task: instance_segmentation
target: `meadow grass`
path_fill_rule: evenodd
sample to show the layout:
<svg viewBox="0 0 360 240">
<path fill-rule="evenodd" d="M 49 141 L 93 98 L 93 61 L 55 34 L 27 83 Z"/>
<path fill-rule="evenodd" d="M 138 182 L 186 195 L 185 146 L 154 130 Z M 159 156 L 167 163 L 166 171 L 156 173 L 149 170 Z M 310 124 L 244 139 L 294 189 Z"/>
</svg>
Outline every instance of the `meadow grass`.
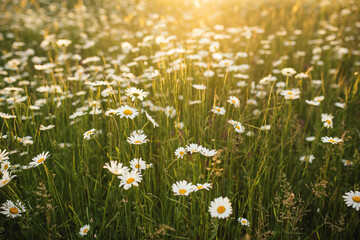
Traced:
<svg viewBox="0 0 360 240">
<path fill-rule="evenodd" d="M 244 1 L 229 0 L 218 2 L 209 0 L 187 1 L 35 1 L 7 1 L 1 6 L 0 37 L 0 94 L 1 130 L 0 149 L 10 155 L 0 155 L 2 178 L 9 173 L 17 176 L 1 185 L 0 203 L 21 201 L 15 206 L 22 212 L 15 214 L 2 204 L 0 237 L 4 239 L 76 239 L 81 238 L 118 239 L 356 239 L 360 232 L 356 198 L 352 198 L 354 208 L 347 206 L 343 197 L 347 192 L 359 190 L 360 144 L 359 120 L 360 112 L 359 84 L 360 48 L 360 10 L 355 1 L 322 0 Z M 130 168 L 130 160 L 140 158 L 147 163 L 137 186 L 118 186 L 124 181 L 104 167 L 107 162 L 114 161 Z M 226 196 L 231 204 L 232 213 L 223 218 L 213 217 L 209 210 L 213 200 Z M 188 196 L 173 191 L 174 184 L 183 180 L 193 184 L 211 183 L 211 189 L 199 189 L 191 185 Z M 186 151 L 181 158 L 174 153 L 180 147 L 186 148 L 191 142 L 215 151 L 215 155 Z M 138 145 L 129 143 L 129 136 L 141 129 L 149 141 Z M 136 93 L 134 102 L 125 92 L 131 87 L 143 90 L 148 94 L 142 101 Z M 139 113 L 131 120 L 127 114 L 119 115 L 121 106 Z M 340 138 L 342 142 L 335 144 L 321 140 L 326 136 Z M 229 103 L 229 96 L 235 96 L 240 102 L 239 106 Z M 160 125 L 156 128 L 146 116 L 144 110 Z M 286 76 L 285 68 L 292 68 L 296 73 Z M 242 225 L 238 218 L 246 218 L 250 226 Z M 89 224 L 89 230 L 81 233 L 80 228 Z M 37 156 L 49 151 L 50 157 Z M 320 97 L 311 104 L 305 101 Z M 224 108 L 212 111 L 215 107 Z"/>
</svg>

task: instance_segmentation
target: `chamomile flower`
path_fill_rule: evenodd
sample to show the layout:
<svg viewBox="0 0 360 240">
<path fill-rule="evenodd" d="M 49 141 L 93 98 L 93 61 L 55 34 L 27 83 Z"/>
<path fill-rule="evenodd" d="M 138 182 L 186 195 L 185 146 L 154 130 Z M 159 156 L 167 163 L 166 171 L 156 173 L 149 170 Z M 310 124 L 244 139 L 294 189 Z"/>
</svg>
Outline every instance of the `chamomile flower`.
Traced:
<svg viewBox="0 0 360 240">
<path fill-rule="evenodd" d="M 137 186 L 139 185 L 138 183 L 142 181 L 142 176 L 140 172 L 141 171 L 132 170 L 134 171 L 131 171 L 123 173 L 123 175 L 117 177 L 121 179 L 121 183 L 120 183 L 119 187 L 124 187 L 125 190 L 127 190 L 131 187 L 133 186 Z"/>
<path fill-rule="evenodd" d="M 134 158 L 134 159 L 130 161 L 130 166 L 132 169 L 133 170 L 138 171 L 146 169 L 146 162 L 144 161 L 140 158 Z"/>
<path fill-rule="evenodd" d="M 149 115 L 145 110 L 145 114 L 148 120 L 152 123 L 154 128 L 159 126 L 159 124 L 153 119 L 151 115 Z"/>
<path fill-rule="evenodd" d="M 196 192 L 200 190 L 209 190 L 211 187 L 212 189 L 212 187 L 211 183 L 206 183 L 202 184 L 198 183 L 199 184 L 196 184 L 195 192 L 196 190 Z"/>
<path fill-rule="evenodd" d="M 223 115 L 225 114 L 226 110 L 222 107 L 213 106 L 212 110 L 211 111 L 216 114 Z"/>
<path fill-rule="evenodd" d="M 235 122 L 237 123 L 232 126 L 234 126 L 234 130 L 239 133 L 241 133 L 245 132 L 245 128 L 244 127 L 240 122 Z"/>
<path fill-rule="evenodd" d="M 127 118 L 133 119 L 140 114 L 139 113 L 135 108 L 130 107 L 127 105 L 119 107 L 116 111 L 117 111 L 117 115 L 121 116 L 119 117 L 122 118 L 124 117 Z"/>
<path fill-rule="evenodd" d="M 81 227 L 79 233 L 82 237 L 83 236 L 87 235 L 90 229 L 90 225 L 85 225 Z"/>
<path fill-rule="evenodd" d="M 214 156 L 217 152 L 216 150 L 212 150 L 202 147 L 200 150 L 200 152 L 203 156 L 210 157 Z"/>
<path fill-rule="evenodd" d="M 1 163 L 1 172 L 7 171 L 10 167 L 11 165 L 9 161 L 7 160 L 3 161 Z"/>
<path fill-rule="evenodd" d="M 184 147 L 180 147 L 175 150 L 175 154 L 177 158 L 183 158 L 184 154 L 185 156 L 186 150 Z"/>
<path fill-rule="evenodd" d="M 330 137 L 324 136 L 326 137 L 322 137 L 321 139 L 323 143 L 328 143 L 337 144 L 343 142 L 343 140 L 336 137 L 335 138 L 331 137 Z"/>
<path fill-rule="evenodd" d="M 214 199 L 211 203 L 209 210 L 211 217 L 216 217 L 222 219 L 229 217 L 232 213 L 232 209 L 230 200 L 226 197 L 225 198 L 221 197 Z"/>
<path fill-rule="evenodd" d="M 321 121 L 324 122 L 324 126 L 327 128 L 333 128 L 333 118 L 335 117 L 330 114 L 321 114 Z"/>
<path fill-rule="evenodd" d="M 356 208 L 356 211 L 359 211 L 360 207 L 360 192 L 358 191 L 352 192 L 354 191 L 352 191 L 345 193 L 345 195 L 343 197 L 345 202 L 348 207 L 351 207 Z"/>
<path fill-rule="evenodd" d="M 227 102 L 233 105 L 235 106 L 233 107 L 240 107 L 240 101 L 237 97 L 233 96 L 230 96 Z"/>
<path fill-rule="evenodd" d="M 87 131 L 83 134 L 84 139 L 86 140 L 90 140 L 91 136 L 93 136 L 96 130 L 97 129 L 92 128 L 94 129 L 91 129 Z"/>
<path fill-rule="evenodd" d="M 173 184 L 172 187 L 172 191 L 173 191 L 175 195 L 181 195 L 188 196 L 191 192 L 195 191 L 195 186 L 190 183 L 189 183 L 185 180 L 181 181 L 179 181 Z"/>
<path fill-rule="evenodd" d="M 321 105 L 320 104 L 320 102 L 312 100 L 305 100 L 306 103 L 310 105 L 317 106 Z"/>
<path fill-rule="evenodd" d="M 3 171 L 2 174 L 2 178 L 0 180 L 0 188 L 5 186 L 10 182 L 12 178 L 16 177 L 16 175 L 11 175 L 11 173 L 7 171 Z"/>
<path fill-rule="evenodd" d="M 126 96 L 130 97 L 132 101 L 136 101 L 134 100 L 139 99 L 141 101 L 142 101 L 147 97 L 149 93 L 144 91 L 141 89 L 140 89 L 133 87 L 129 87 L 131 88 L 127 88 L 125 92 Z"/>
<path fill-rule="evenodd" d="M 140 145 L 147 142 L 148 141 L 147 137 L 143 132 L 143 130 L 134 130 L 130 135 L 127 140 L 128 143 L 136 145 Z"/>
<path fill-rule="evenodd" d="M 307 162 L 308 160 L 309 163 L 313 163 L 311 162 L 316 158 L 312 155 L 305 155 L 301 157 L 300 158 L 300 159 L 298 160 Z"/>
<path fill-rule="evenodd" d="M 342 159 L 342 161 L 344 165 L 345 166 L 349 166 L 353 165 L 353 162 L 345 159 Z"/>
<path fill-rule="evenodd" d="M 183 129 L 184 125 L 184 123 L 182 122 L 176 122 L 175 124 L 175 128 L 182 129 Z"/>
<path fill-rule="evenodd" d="M 8 153 L 6 149 L 5 148 L 2 152 L 0 149 L 0 161 L 8 160 L 10 158 L 8 157 L 9 151 Z"/>
<path fill-rule="evenodd" d="M 291 100 L 300 98 L 300 90 L 297 88 L 294 89 L 281 91 L 279 94 L 284 96 L 286 100 L 291 99 Z"/>
<path fill-rule="evenodd" d="M 21 217 L 21 214 L 25 212 L 25 206 L 18 200 L 17 199 L 16 204 L 11 201 L 12 200 L 7 200 L 6 202 L 2 204 L 0 208 L 3 211 L 0 211 L 0 213 L 12 218 Z"/>
<path fill-rule="evenodd" d="M 44 151 L 43 153 L 39 154 L 31 160 L 33 161 L 28 164 L 32 167 L 35 167 L 43 163 L 50 155 L 50 153 Z"/>
<path fill-rule="evenodd" d="M 281 74 L 285 76 L 292 76 L 297 73 L 296 72 L 293 68 L 292 68 L 284 68 L 281 70 Z"/>
<path fill-rule="evenodd" d="M 238 217 L 238 222 L 242 224 L 241 225 L 249 227 L 250 225 L 249 221 L 247 219 L 240 217 L 239 219 Z"/>
<path fill-rule="evenodd" d="M 110 166 L 109 163 L 105 163 L 105 165 L 106 166 L 102 167 L 107 169 L 112 173 L 116 175 L 120 175 L 124 173 L 124 172 L 128 172 L 129 170 L 129 168 L 125 166 L 122 165 L 124 164 L 114 161 L 110 161 Z"/>
</svg>

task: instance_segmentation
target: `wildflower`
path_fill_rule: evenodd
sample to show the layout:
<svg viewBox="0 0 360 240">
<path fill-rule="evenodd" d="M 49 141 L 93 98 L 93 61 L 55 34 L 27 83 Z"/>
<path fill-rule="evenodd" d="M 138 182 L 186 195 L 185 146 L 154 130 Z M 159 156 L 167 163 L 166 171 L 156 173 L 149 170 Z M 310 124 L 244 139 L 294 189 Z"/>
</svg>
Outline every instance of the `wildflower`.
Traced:
<svg viewBox="0 0 360 240">
<path fill-rule="evenodd" d="M 182 147 L 180 147 L 175 150 L 175 154 L 177 157 L 178 158 L 183 158 L 184 154 L 185 156 L 186 149 Z"/>
<path fill-rule="evenodd" d="M 146 139 L 147 137 L 143 132 L 143 130 L 136 130 L 132 132 L 129 137 L 128 136 L 127 142 L 131 144 L 138 145 L 145 143 L 150 140 Z"/>
<path fill-rule="evenodd" d="M 205 190 L 209 190 L 211 187 L 212 189 L 212 187 L 211 183 L 205 183 L 203 184 L 197 184 L 195 190 L 196 192 L 203 189 Z"/>
<path fill-rule="evenodd" d="M 142 181 L 142 176 L 140 172 L 135 170 L 134 170 L 130 172 L 124 172 L 123 175 L 117 177 L 121 179 L 121 183 L 120 183 L 119 187 L 122 187 L 123 186 L 125 190 L 128 190 L 130 187 L 134 186 L 138 186 L 138 183 Z"/>
<path fill-rule="evenodd" d="M 308 161 L 309 163 L 313 163 L 311 162 L 316 158 L 312 155 L 305 155 L 299 158 L 301 159 L 298 160 L 303 161 Z"/>
<path fill-rule="evenodd" d="M 192 87 L 198 90 L 205 90 L 206 88 L 206 86 L 202 84 L 193 84 Z"/>
<path fill-rule="evenodd" d="M 335 138 L 331 137 L 329 137 L 325 136 L 327 137 L 322 137 L 321 139 L 323 143 L 328 143 L 337 144 L 341 142 L 343 142 L 343 140 L 336 137 Z"/>
<path fill-rule="evenodd" d="M 263 130 L 270 130 L 271 129 L 271 125 L 263 125 L 265 126 L 261 126 L 260 129 Z"/>
<path fill-rule="evenodd" d="M 337 101 L 334 105 L 340 108 L 344 109 L 346 106 L 346 104 L 344 103 L 338 102 Z"/>
<path fill-rule="evenodd" d="M 6 202 L 1 205 L 0 209 L 2 209 L 1 213 L 7 216 L 12 218 L 21 217 L 21 214 L 25 212 L 25 206 L 18 200 L 17 199 L 16 204 L 11 201 L 12 200 L 7 200 Z"/>
<path fill-rule="evenodd" d="M 168 106 L 164 109 L 166 116 L 171 118 L 175 117 L 176 113 L 176 112 L 175 108 L 171 106 Z"/>
<path fill-rule="evenodd" d="M 249 227 L 250 225 L 249 221 L 247 219 L 243 218 L 238 218 L 238 222 L 242 223 L 241 224 L 241 225 Z"/>
<path fill-rule="evenodd" d="M 117 111 L 117 115 L 120 115 L 120 118 L 124 118 L 122 117 L 133 119 L 140 114 L 138 112 L 135 108 L 130 107 L 127 105 L 126 105 L 124 106 L 119 107 L 116 111 Z"/>
<path fill-rule="evenodd" d="M 144 101 L 142 100 L 147 97 L 149 93 L 148 92 L 144 92 L 142 89 L 138 89 L 134 87 L 129 87 L 131 88 L 127 88 L 125 92 L 126 94 L 126 96 L 130 97 L 132 101 L 136 101 L 134 100 L 139 99 L 140 101 Z"/>
<path fill-rule="evenodd" d="M 16 118 L 16 116 L 15 115 L 11 115 L 6 113 L 0 112 L 0 117 L 5 119 L 9 119 Z"/>
<path fill-rule="evenodd" d="M 321 121 L 324 122 L 324 126 L 327 128 L 333 128 L 333 123 L 332 119 L 335 117 L 330 114 L 321 114 Z"/>
<path fill-rule="evenodd" d="M 152 123 L 154 128 L 159 126 L 159 124 L 153 119 L 151 115 L 149 115 L 145 110 L 145 114 L 148 120 Z"/>
<path fill-rule="evenodd" d="M 204 72 L 203 75 L 203 76 L 208 78 L 214 76 L 215 73 L 213 71 L 209 70 L 208 70 Z"/>
<path fill-rule="evenodd" d="M 229 217 L 232 213 L 232 209 L 230 200 L 226 197 L 225 198 L 221 197 L 215 199 L 211 203 L 211 207 L 210 205 L 209 210 L 211 217 L 215 217 L 223 219 Z"/>
<path fill-rule="evenodd" d="M 210 150 L 206 148 L 202 147 L 200 150 L 200 152 L 203 156 L 210 157 L 214 156 L 217 152 L 216 150 Z"/>
<path fill-rule="evenodd" d="M 146 169 L 146 162 L 144 161 L 140 158 L 134 158 L 134 159 L 130 161 L 130 166 L 133 170 L 138 171 Z"/>
<path fill-rule="evenodd" d="M 292 76 L 297 73 L 296 72 L 293 68 L 292 68 L 283 68 L 281 71 L 281 73 L 285 76 Z"/>
<path fill-rule="evenodd" d="M 358 191 L 352 192 L 354 191 L 352 191 L 345 193 L 345 195 L 343 197 L 345 202 L 348 207 L 351 207 L 356 208 L 356 211 L 359 211 L 360 207 L 360 192 Z"/>
<path fill-rule="evenodd" d="M 213 106 L 212 110 L 211 111 L 216 114 L 223 115 L 225 114 L 226 110 L 222 107 Z"/>
<path fill-rule="evenodd" d="M 345 159 L 342 159 L 342 161 L 345 167 L 346 166 L 350 166 L 354 163 L 353 162 Z"/>
<path fill-rule="evenodd" d="M 306 103 L 310 105 L 317 106 L 321 105 L 320 104 L 320 102 L 311 100 L 305 100 Z"/>
<path fill-rule="evenodd" d="M 49 152 L 45 152 L 45 150 L 43 153 L 39 154 L 31 160 L 33 161 L 28 164 L 32 167 L 35 167 L 41 164 L 50 156 Z"/>
<path fill-rule="evenodd" d="M 5 148 L 2 152 L 0 149 L 0 161 L 8 160 L 10 158 L 7 156 L 9 153 Z"/>
<path fill-rule="evenodd" d="M 184 123 L 182 122 L 179 122 L 175 123 L 175 128 L 182 129 L 183 129 L 184 125 Z"/>
<path fill-rule="evenodd" d="M 16 175 L 10 175 L 12 174 L 7 171 L 3 171 L 2 174 L 2 178 L 0 180 L 0 188 L 5 186 L 10 182 L 12 178 L 16 177 Z"/>
<path fill-rule="evenodd" d="M 5 160 L 6 161 L 2 161 L 1 164 L 1 172 L 7 171 L 11 165 L 9 161 Z"/>
<path fill-rule="evenodd" d="M 233 96 L 230 96 L 227 102 L 233 105 L 235 106 L 233 107 L 240 107 L 240 101 L 237 97 Z"/>
<path fill-rule="evenodd" d="M 89 230 L 90 230 L 90 225 L 85 225 L 81 227 L 79 233 L 82 237 L 83 236 L 87 235 Z"/>
<path fill-rule="evenodd" d="M 185 180 L 181 181 L 179 181 L 175 183 L 172 185 L 172 189 L 175 195 L 183 195 L 188 196 L 191 192 L 195 191 L 195 186 L 190 183 L 189 183 Z"/>
<path fill-rule="evenodd" d="M 106 166 L 102 167 L 107 169 L 112 173 L 116 175 L 120 175 L 124 173 L 125 172 L 129 171 L 128 167 L 124 166 L 122 165 L 124 164 L 114 161 L 110 161 L 110 166 L 109 163 L 105 163 L 105 165 Z"/>
<path fill-rule="evenodd" d="M 235 122 L 237 123 L 233 125 L 236 132 L 241 133 L 245 132 L 245 128 L 243 126 L 240 122 Z"/>
<path fill-rule="evenodd" d="M 186 150 L 191 153 L 195 153 L 200 151 L 202 147 L 203 146 L 196 144 L 192 143 L 186 146 Z"/>
<path fill-rule="evenodd" d="M 84 138 L 84 139 L 89 140 L 90 140 L 91 136 L 94 135 L 94 134 L 96 130 L 96 129 L 93 128 L 93 129 L 87 131 L 83 134 Z"/>
<path fill-rule="evenodd" d="M 307 141 L 311 142 L 315 140 L 317 138 L 314 136 L 308 136 L 310 137 L 306 137 L 306 141 Z"/>
<path fill-rule="evenodd" d="M 40 126 L 39 130 L 42 131 L 48 130 L 53 128 L 56 126 L 54 125 L 50 125 L 46 126 L 40 125 Z"/>
<path fill-rule="evenodd" d="M 286 90 L 279 92 L 281 93 L 279 94 L 284 96 L 286 100 L 291 99 L 291 100 L 300 98 L 300 91 L 297 87 L 296 89 Z"/>
</svg>

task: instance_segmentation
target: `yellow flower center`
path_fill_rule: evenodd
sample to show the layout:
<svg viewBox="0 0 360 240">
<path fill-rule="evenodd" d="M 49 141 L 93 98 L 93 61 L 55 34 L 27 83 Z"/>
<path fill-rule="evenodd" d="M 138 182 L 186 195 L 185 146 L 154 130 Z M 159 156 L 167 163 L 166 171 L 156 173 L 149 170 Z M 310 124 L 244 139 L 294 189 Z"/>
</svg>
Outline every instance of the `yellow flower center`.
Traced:
<svg viewBox="0 0 360 240">
<path fill-rule="evenodd" d="M 132 111 L 128 109 L 127 109 L 122 112 L 126 115 L 132 115 Z"/>
<path fill-rule="evenodd" d="M 139 96 L 140 94 L 138 93 L 134 93 L 131 95 L 135 96 Z"/>
<path fill-rule="evenodd" d="M 220 214 L 224 213 L 226 209 L 225 208 L 224 206 L 220 206 L 217 208 L 217 212 Z"/>
<path fill-rule="evenodd" d="M 19 212 L 18 208 L 14 207 L 11 207 L 9 211 L 10 211 L 11 214 L 17 214 Z"/>
<path fill-rule="evenodd" d="M 2 184 L 5 185 L 8 181 L 9 180 L 6 180 L 2 181 Z"/>
<path fill-rule="evenodd" d="M 294 93 L 290 92 L 287 92 L 288 95 L 292 95 Z"/>
<path fill-rule="evenodd" d="M 344 162 L 348 165 L 350 165 L 351 162 L 348 160 L 347 160 Z"/>
<path fill-rule="evenodd" d="M 235 104 L 237 102 L 234 100 L 232 100 L 232 103 Z"/>
<path fill-rule="evenodd" d="M 329 124 L 333 123 L 329 120 L 327 120 L 325 121 Z"/>
<path fill-rule="evenodd" d="M 240 125 L 239 127 L 237 124 L 236 129 L 240 129 Z"/>
<path fill-rule="evenodd" d="M 334 143 L 335 143 L 335 140 L 331 139 L 330 139 L 327 141 Z"/>
<path fill-rule="evenodd" d="M 126 183 L 129 184 L 133 183 L 135 180 L 134 178 L 130 178 L 128 179 L 127 179 Z"/>
<path fill-rule="evenodd" d="M 142 143 L 140 142 L 142 141 L 136 141 L 133 143 L 138 144 Z"/>
<path fill-rule="evenodd" d="M 180 189 L 179 192 L 181 194 L 185 194 L 187 191 L 184 189 Z"/>
<path fill-rule="evenodd" d="M 242 223 L 244 224 L 248 223 L 244 220 L 242 220 Z"/>
<path fill-rule="evenodd" d="M 182 151 L 179 152 L 180 155 L 184 155 L 184 152 Z"/>
<path fill-rule="evenodd" d="M 38 160 L 37 163 L 42 163 L 45 159 L 46 158 L 42 158 Z"/>
<path fill-rule="evenodd" d="M 87 233 L 89 229 L 84 229 L 83 232 L 85 235 Z"/>
<path fill-rule="evenodd" d="M 136 164 L 135 167 L 135 168 L 139 169 L 141 167 L 140 164 Z"/>
<path fill-rule="evenodd" d="M 360 197 L 358 196 L 354 196 L 352 199 L 354 202 L 359 203 L 360 203 Z"/>
<path fill-rule="evenodd" d="M 88 135 L 92 134 L 92 131 L 88 131 L 90 132 L 87 132 L 87 136 Z"/>
<path fill-rule="evenodd" d="M 202 189 L 203 188 L 202 184 L 201 186 L 197 186 L 197 189 Z"/>
<path fill-rule="evenodd" d="M 4 170 L 7 170 L 9 166 L 10 165 L 6 164 L 5 163 Z"/>
<path fill-rule="evenodd" d="M 215 110 L 219 112 L 222 110 L 218 108 L 218 109 Z"/>
</svg>

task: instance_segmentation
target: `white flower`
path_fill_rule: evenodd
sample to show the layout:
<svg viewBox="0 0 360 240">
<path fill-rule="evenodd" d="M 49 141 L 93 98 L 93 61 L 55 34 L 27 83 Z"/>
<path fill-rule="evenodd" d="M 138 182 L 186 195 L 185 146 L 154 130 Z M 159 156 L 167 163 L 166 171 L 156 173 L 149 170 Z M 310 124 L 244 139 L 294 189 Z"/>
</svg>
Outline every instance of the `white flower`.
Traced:
<svg viewBox="0 0 360 240">
<path fill-rule="evenodd" d="M 321 114 L 321 121 L 324 122 L 324 126 L 327 128 L 333 128 L 333 121 L 332 121 L 334 117 L 335 116 L 333 116 L 330 114 Z"/>
<path fill-rule="evenodd" d="M 5 186 L 10 182 L 12 178 L 16 177 L 16 175 L 10 175 L 12 174 L 7 171 L 3 171 L 2 174 L 2 178 L 0 180 L 0 188 Z"/>
<path fill-rule="evenodd" d="M 116 175 L 120 175 L 124 173 L 124 172 L 128 172 L 129 171 L 128 167 L 124 166 L 122 165 L 124 164 L 114 161 L 110 161 L 110 166 L 109 163 L 105 163 L 105 165 L 106 166 L 102 167 L 107 169 L 112 173 Z"/>
<path fill-rule="evenodd" d="M 222 107 L 213 106 L 212 110 L 211 111 L 216 114 L 223 115 L 225 114 L 226 110 Z"/>
<path fill-rule="evenodd" d="M 323 143 L 328 143 L 337 144 L 341 142 L 343 142 L 343 140 L 336 137 L 335 138 L 331 137 L 329 137 L 325 136 L 327 137 L 322 137 L 321 139 Z"/>
<path fill-rule="evenodd" d="M 202 84 L 193 84 L 192 87 L 198 90 L 205 90 L 206 88 L 206 86 Z"/>
<path fill-rule="evenodd" d="M 32 167 L 35 167 L 43 163 L 50 155 L 50 153 L 44 151 L 43 153 L 39 154 L 31 160 L 33 161 L 28 164 Z"/>
<path fill-rule="evenodd" d="M 147 97 L 149 93 L 148 92 L 144 92 L 142 89 L 138 89 L 134 87 L 129 87 L 131 88 L 127 88 L 125 92 L 126 96 L 130 97 L 132 101 L 136 101 L 134 100 L 139 99 L 140 101 L 144 101 L 142 100 Z"/>
<path fill-rule="evenodd" d="M 145 114 L 148 120 L 152 123 L 154 128 L 159 126 L 159 124 L 153 119 L 151 115 L 149 115 L 145 110 Z"/>
<path fill-rule="evenodd" d="M 90 230 L 90 225 L 85 225 L 81 227 L 79 233 L 82 237 L 83 236 L 87 235 L 89 230 Z"/>
<path fill-rule="evenodd" d="M 185 156 L 186 150 L 186 149 L 182 147 L 180 147 L 175 150 L 175 154 L 177 157 L 178 158 L 183 158 L 184 154 Z"/>
<path fill-rule="evenodd" d="M 250 225 L 249 221 L 247 219 L 243 218 L 238 218 L 238 222 L 242 223 L 241 224 L 241 225 L 249 227 Z"/>
<path fill-rule="evenodd" d="M 310 137 L 306 137 L 306 141 L 307 141 L 311 142 L 315 140 L 317 138 L 314 136 L 308 136 Z"/>
<path fill-rule="evenodd" d="M 312 155 L 308 156 L 310 155 L 305 155 L 299 158 L 301 159 L 298 160 L 303 161 L 309 161 L 307 162 L 312 163 L 312 161 L 316 158 Z"/>
<path fill-rule="evenodd" d="M 138 171 L 146 169 L 146 162 L 144 161 L 140 158 L 134 158 L 134 159 L 130 161 L 130 166 L 132 169 L 133 170 Z"/>
<path fill-rule="evenodd" d="M 186 146 L 186 150 L 191 153 L 195 153 L 200 151 L 202 147 L 203 146 L 196 144 L 192 143 Z"/>
<path fill-rule="evenodd" d="M 280 94 L 281 96 L 282 94 L 285 98 L 286 99 L 291 99 L 291 100 L 300 98 L 300 90 L 297 88 L 294 89 L 281 91 Z"/>
<path fill-rule="evenodd" d="M 118 115 L 120 115 L 120 118 L 124 118 L 122 117 L 133 119 L 140 114 L 138 112 L 135 108 L 130 107 L 127 105 L 124 106 L 122 106 L 117 109 L 116 108 L 117 114 Z"/>
<path fill-rule="evenodd" d="M 283 68 L 281 71 L 281 73 L 285 76 L 292 76 L 297 73 L 296 72 L 293 68 L 292 68 Z"/>
<path fill-rule="evenodd" d="M 0 149 L 0 161 L 8 160 L 10 158 L 7 156 L 9 153 L 5 148 L 2 152 Z"/>
<path fill-rule="evenodd" d="M 17 199 L 16 204 L 11 201 L 12 200 L 7 200 L 6 202 L 1 205 L 0 209 L 3 209 L 0 212 L 8 217 L 14 218 L 19 217 L 21 217 L 21 214 L 25 212 L 25 206 L 18 200 Z"/>
<path fill-rule="evenodd" d="M 172 185 L 172 189 L 175 195 L 183 195 L 188 196 L 191 192 L 195 191 L 195 189 L 196 187 L 190 183 L 186 182 L 188 181 L 182 180 L 184 181 L 179 181 L 175 183 Z"/>
<path fill-rule="evenodd" d="M 42 131 L 48 130 L 53 128 L 56 126 L 54 125 L 50 125 L 46 126 L 40 125 L 40 126 L 39 130 Z"/>
<path fill-rule="evenodd" d="M 91 129 L 87 131 L 83 134 L 84 138 L 84 139 L 89 140 L 90 140 L 91 136 L 94 135 L 94 134 L 96 130 L 97 129 L 92 128 L 94 129 Z"/>
<path fill-rule="evenodd" d="M 360 207 L 360 192 L 358 191 L 352 192 L 354 191 L 352 191 L 345 193 L 345 195 L 343 197 L 345 202 L 348 207 L 351 207 L 356 208 L 356 211 L 359 211 Z"/>
<path fill-rule="evenodd" d="M 209 190 L 211 187 L 212 189 L 212 187 L 211 183 L 206 183 L 202 184 L 197 184 L 195 190 L 196 192 L 200 190 Z"/>
<path fill-rule="evenodd" d="M 217 152 L 216 150 L 210 150 L 206 148 L 202 147 L 200 150 L 200 152 L 203 156 L 210 157 L 214 156 Z"/>
<path fill-rule="evenodd" d="M 335 106 L 336 106 L 343 109 L 347 106 L 346 105 L 345 103 L 337 102 L 336 101 Z"/>
<path fill-rule="evenodd" d="M 223 219 L 229 217 L 232 213 L 232 209 L 230 200 L 226 197 L 225 198 L 221 197 L 214 199 L 211 203 L 209 210 L 211 217 L 215 217 Z"/>
<path fill-rule="evenodd" d="M 240 107 L 240 101 L 237 97 L 233 96 L 230 96 L 227 102 L 233 105 L 235 106 L 233 107 Z"/>
<path fill-rule="evenodd" d="M 117 177 L 121 179 L 121 183 L 120 183 L 119 187 L 122 187 L 123 186 L 125 190 L 127 190 L 131 187 L 134 186 L 138 186 L 138 183 L 142 181 L 142 176 L 140 172 L 135 170 L 136 171 L 132 170 L 134 171 L 128 172 L 123 173 L 123 175 Z"/>
<path fill-rule="evenodd" d="M 146 139 L 147 137 L 143 132 L 143 130 L 139 130 L 135 131 L 137 130 L 133 131 L 130 135 L 127 140 L 127 142 L 131 144 L 138 145 L 145 143 L 150 140 Z"/>
</svg>

